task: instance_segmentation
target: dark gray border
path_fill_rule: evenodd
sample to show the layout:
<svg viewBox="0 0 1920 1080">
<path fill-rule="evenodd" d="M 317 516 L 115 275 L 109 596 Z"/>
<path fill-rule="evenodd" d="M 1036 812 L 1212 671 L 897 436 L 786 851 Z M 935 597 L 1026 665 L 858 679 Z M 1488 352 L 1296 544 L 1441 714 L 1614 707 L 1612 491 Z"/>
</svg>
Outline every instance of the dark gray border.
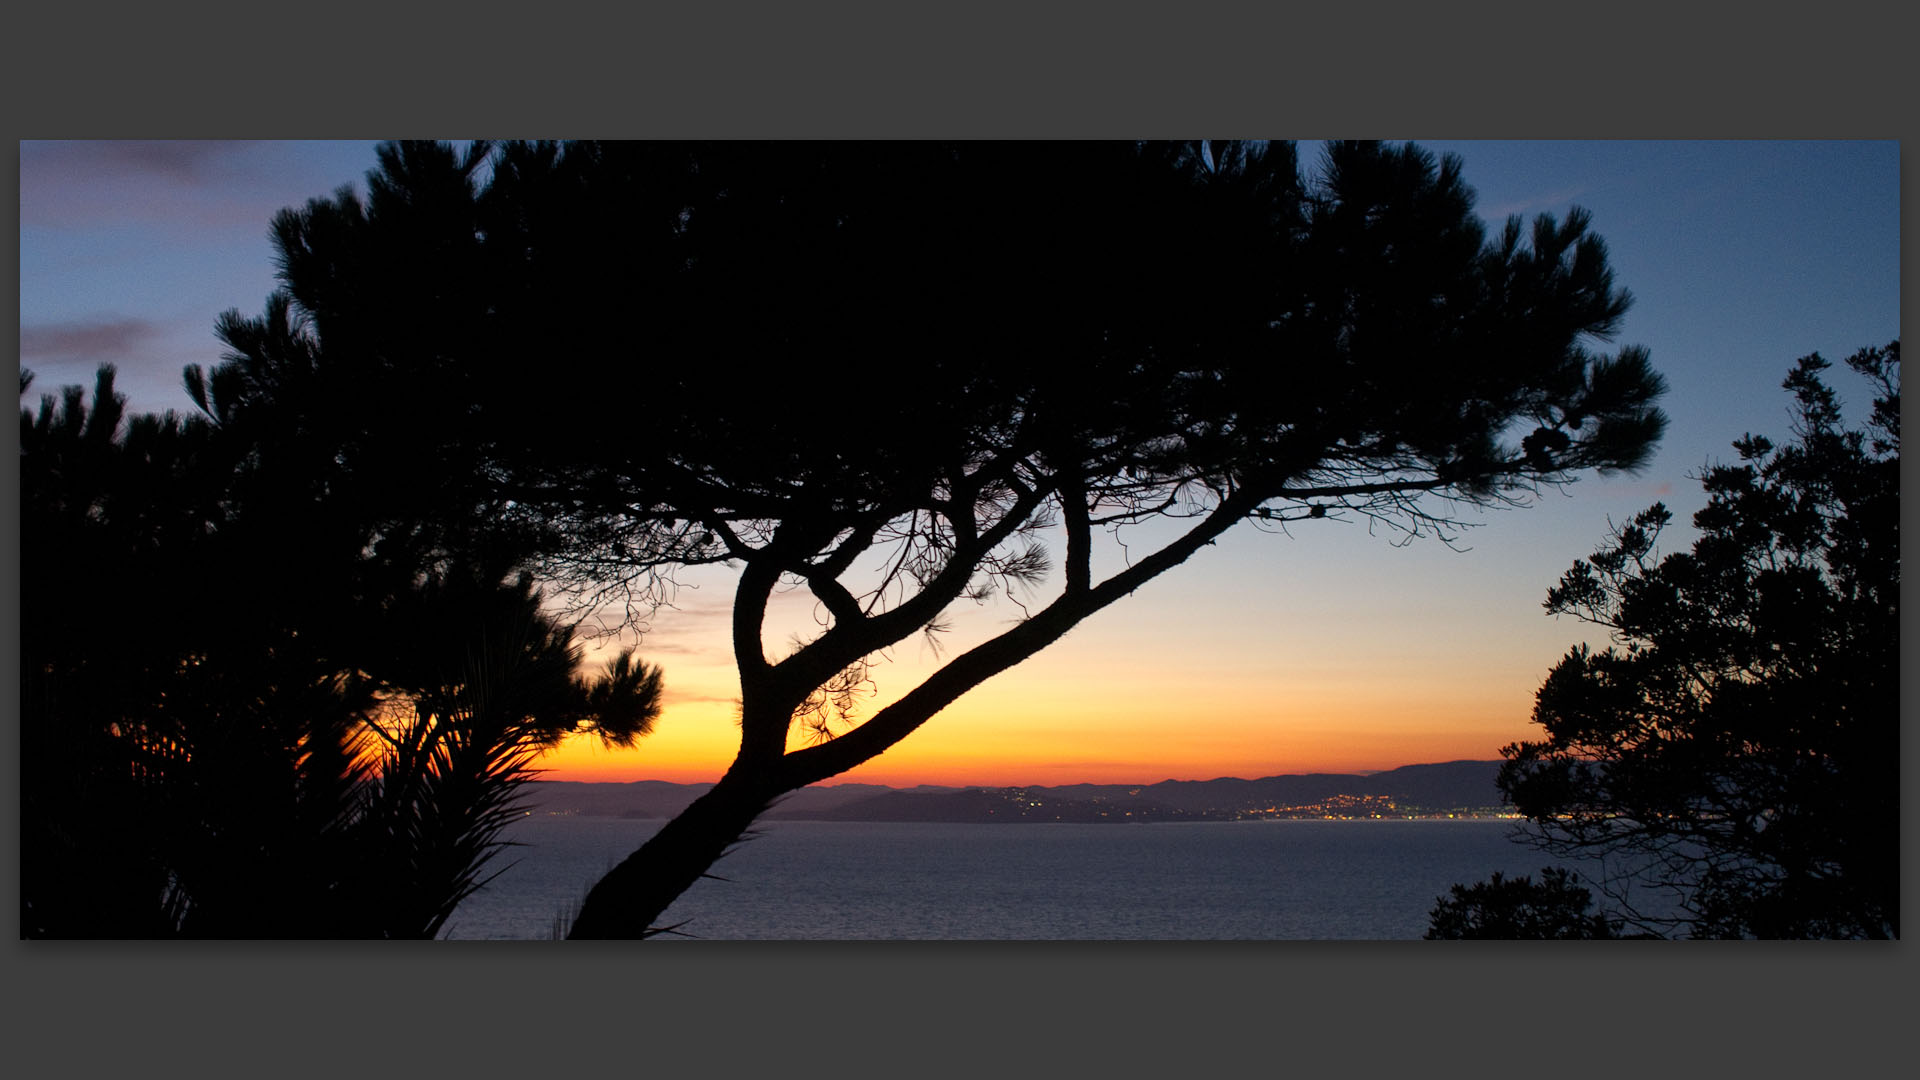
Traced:
<svg viewBox="0 0 1920 1080">
<path fill-rule="evenodd" d="M 466 9 L 469 25 L 445 25 L 388 4 L 194 18 L 170 11 L 13 15 L 5 98 L 15 137 L 754 136 L 823 137 L 1260 135 L 1418 137 L 1899 137 L 1907 133 L 1905 37 L 1876 4 L 1829 4 L 1789 19 L 1753 10 L 1733 19 L 1664 5 L 1619 5 L 1548 17 L 1532 4 L 1308 14 L 1278 6 L 1257 17 L 1201 5 L 953 6 L 717 4 L 689 12 L 560 3 L 512 10 Z M 745 1065 L 945 1074 L 1067 1065 L 1214 1076 L 1227 1070 L 1364 1066 L 1366 1072 L 1541 1068 L 1578 1075 L 1694 1060 L 1726 1073 L 1876 1064 L 1896 1047 L 1915 975 L 1907 945 L 1435 946 L 1417 944 L 841 945 L 717 943 L 667 952 L 546 945 L 154 945 L 16 943 L 5 967 L 10 1045 L 34 1073 L 130 1072 L 163 1058 L 198 1074 L 433 1070 L 526 1076 L 603 1065 L 667 1075 Z M 8 829 L 8 904 L 17 913 L 17 832 Z M 0 678 L 17 688 L 17 649 L 5 649 Z M 17 509 L 3 532 L 18 566 Z M 6 507 L 17 508 L 17 476 L 8 470 Z M 5 179 L 17 197 L 17 143 Z M 5 581 L 17 617 L 18 578 Z"/>
</svg>

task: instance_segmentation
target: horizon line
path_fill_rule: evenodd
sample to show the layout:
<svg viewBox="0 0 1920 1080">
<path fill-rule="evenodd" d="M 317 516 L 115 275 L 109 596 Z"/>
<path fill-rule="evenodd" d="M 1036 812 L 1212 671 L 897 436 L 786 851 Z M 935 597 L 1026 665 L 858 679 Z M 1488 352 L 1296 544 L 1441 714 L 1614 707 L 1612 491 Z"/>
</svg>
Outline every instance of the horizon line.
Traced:
<svg viewBox="0 0 1920 1080">
<path fill-rule="evenodd" d="M 1336 771 L 1328 770 L 1265 774 L 1258 776 L 1237 776 L 1224 774 L 1205 778 L 1187 778 L 1171 777 L 1149 781 L 1075 781 L 1063 783 L 1028 783 L 1006 784 L 971 783 L 933 783 L 924 781 L 913 784 L 891 784 L 853 779 L 826 779 L 806 787 L 834 787 L 852 784 L 898 790 L 916 787 L 969 788 L 993 789 L 1004 788 L 1050 788 L 1080 786 L 1151 786 L 1163 783 L 1205 783 L 1223 780 L 1254 780 L 1295 776 L 1372 776 L 1414 767 L 1461 764 L 1499 764 L 1505 759 L 1497 758 L 1456 758 L 1443 761 L 1413 762 L 1381 769 Z M 717 779 L 683 781 L 658 778 L 643 778 L 627 780 L 587 780 L 549 777 L 534 775 L 532 782 L 626 784 L 654 783 L 678 786 L 713 785 Z"/>
</svg>

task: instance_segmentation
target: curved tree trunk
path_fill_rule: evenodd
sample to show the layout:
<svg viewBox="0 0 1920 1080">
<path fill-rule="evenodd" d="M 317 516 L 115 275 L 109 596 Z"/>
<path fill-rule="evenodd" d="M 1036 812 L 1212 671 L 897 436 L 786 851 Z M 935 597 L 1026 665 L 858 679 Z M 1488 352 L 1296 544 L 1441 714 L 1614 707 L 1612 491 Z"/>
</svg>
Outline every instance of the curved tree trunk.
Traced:
<svg viewBox="0 0 1920 1080">
<path fill-rule="evenodd" d="M 1073 545 L 1081 568 L 1072 572 L 1078 586 L 1016 626 L 952 659 L 915 689 L 841 736 L 802 750 L 782 753 L 788 721 L 801 696 L 770 678 L 763 660 L 756 667 L 759 620 L 738 613 L 748 605 L 736 601 L 736 650 L 742 661 L 742 701 L 772 700 L 778 704 L 761 708 L 743 703 L 741 757 L 720 781 L 592 887 L 573 924 L 569 938 L 642 938 L 658 932 L 657 919 L 680 894 L 699 880 L 777 796 L 844 772 L 874 758 L 974 686 L 1032 656 L 1085 619 L 1185 559 L 1244 516 L 1259 501 L 1257 492 L 1241 491 L 1231 495 L 1185 535 L 1096 586 L 1088 583 L 1086 544 Z M 770 577 L 743 583 L 739 592 L 763 610 Z M 894 639 L 863 641 L 861 652 L 884 647 Z"/>
<path fill-rule="evenodd" d="M 680 895 L 700 879 L 780 793 L 771 784 L 754 782 L 730 772 L 606 875 L 589 892 L 567 935 L 571 939 L 638 939 L 662 931 L 658 919 Z"/>
</svg>

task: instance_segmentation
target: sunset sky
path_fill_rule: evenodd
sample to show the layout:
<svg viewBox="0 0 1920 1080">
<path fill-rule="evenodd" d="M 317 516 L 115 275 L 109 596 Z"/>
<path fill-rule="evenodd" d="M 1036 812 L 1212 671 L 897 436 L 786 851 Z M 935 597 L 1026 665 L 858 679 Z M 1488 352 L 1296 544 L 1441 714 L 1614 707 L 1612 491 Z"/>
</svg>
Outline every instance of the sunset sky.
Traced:
<svg viewBox="0 0 1920 1080">
<path fill-rule="evenodd" d="M 1796 358 L 1816 350 L 1832 360 L 1899 336 L 1899 144 L 1892 142 L 1421 142 L 1434 151 L 1459 153 L 1486 220 L 1586 207 L 1634 304 L 1614 345 L 1643 344 L 1668 383 L 1669 436 L 1641 476 L 1585 479 L 1527 509 L 1465 514 L 1476 523 L 1453 549 L 1428 539 L 1404 547 L 1356 522 L 1318 521 L 1282 537 L 1243 528 L 1092 620 L 1032 660 L 976 689 L 877 760 L 837 779 L 896 784 L 1130 782 L 1393 768 L 1403 764 L 1498 756 L 1500 745 L 1528 736 L 1532 695 L 1549 668 L 1589 628 L 1543 614 L 1544 591 L 1623 519 L 1662 499 L 1683 523 L 1704 501 L 1691 477 L 1745 432 L 1790 436 L 1782 379 Z M 226 308 L 257 315 L 275 280 L 266 224 L 277 209 L 365 181 L 375 143 L 26 143 L 21 144 L 21 364 L 37 373 L 27 404 L 112 362 L 135 410 L 193 409 L 179 385 L 183 365 L 219 361 L 213 321 Z M 570 744 L 544 762 L 554 779 L 715 780 L 733 753 L 735 684 L 725 629 L 730 583 L 714 572 L 688 576 L 673 608 L 659 612 L 637 644 L 641 657 L 664 666 L 670 697 L 655 734 L 627 752 Z M 939 659 L 928 645 L 909 641 L 876 671 L 876 707 L 912 687 Z M 951 656 L 1020 614 L 1004 599 L 964 612 L 941 648 Z M 811 624 L 811 601 L 791 594 L 775 612 L 796 633 Z M 1842 369 L 1831 380 L 1850 405 L 1865 406 L 1867 389 Z M 1663 549 L 1683 547 L 1691 534 L 1676 528 Z"/>
</svg>

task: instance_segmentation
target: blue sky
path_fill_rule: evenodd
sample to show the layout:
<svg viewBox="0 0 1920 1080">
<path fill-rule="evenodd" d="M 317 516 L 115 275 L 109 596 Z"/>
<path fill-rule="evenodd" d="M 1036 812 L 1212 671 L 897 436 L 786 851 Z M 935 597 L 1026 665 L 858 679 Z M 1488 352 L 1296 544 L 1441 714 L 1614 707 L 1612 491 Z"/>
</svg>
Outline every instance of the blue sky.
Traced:
<svg viewBox="0 0 1920 1080">
<path fill-rule="evenodd" d="M 1318 522 L 1285 538 L 1240 531 L 977 694 L 888 755 L 898 772 L 870 771 L 850 779 L 914 781 L 915 758 L 900 753 L 919 740 L 953 754 L 970 738 L 1002 747 L 1022 735 L 992 727 L 1010 699 L 1050 702 L 1047 718 L 1027 720 L 1026 773 L 973 775 L 974 782 L 1036 783 L 1125 774 L 1127 780 L 1341 768 L 1378 768 L 1450 757 L 1495 757 L 1500 743 L 1524 736 L 1532 692 L 1551 665 L 1587 628 L 1545 618 L 1539 604 L 1562 570 L 1602 542 L 1608 526 L 1663 498 L 1683 522 L 1702 502 L 1690 477 L 1746 432 L 1787 436 L 1788 399 L 1778 386 L 1795 359 L 1815 350 L 1833 360 L 1899 336 L 1899 180 L 1896 142 L 1421 142 L 1432 150 L 1459 153 L 1488 223 L 1581 205 L 1609 245 L 1618 281 L 1637 298 L 1614 345 L 1643 344 L 1668 383 L 1669 436 L 1642 475 L 1582 481 L 1526 510 L 1481 514 L 1456 551 L 1428 541 L 1402 548 L 1354 523 Z M 256 315 L 275 281 L 267 225 L 274 211 L 364 181 L 375 143 L 33 143 L 21 144 L 21 363 L 38 374 L 27 403 L 112 361 L 135 409 L 192 409 L 179 385 L 182 366 L 219 360 L 212 323 L 228 307 Z M 693 760 L 727 736 L 728 657 L 713 633 L 725 589 L 706 589 L 655 622 L 640 650 L 663 661 L 684 706 L 634 758 L 592 760 L 627 779 L 655 775 L 648 761 Z M 922 658 L 903 657 L 881 684 L 901 691 Z M 1864 407 L 1867 393 L 1842 370 L 1832 380 L 1849 403 Z M 974 620 L 983 631 L 1011 613 L 988 609 Z"/>
<path fill-rule="evenodd" d="M 1637 297 L 1620 340 L 1648 345 L 1675 389 L 1667 407 L 1677 420 L 1666 450 L 1719 451 L 1732 418 L 1777 416 L 1772 374 L 1809 350 L 1836 357 L 1860 345 L 1883 343 L 1898 334 L 1898 144 L 1894 142 L 1618 141 L 1421 142 L 1432 150 L 1460 153 L 1488 221 L 1585 206 L 1609 243 L 1619 278 Z M 274 283 L 267 223 L 275 211 L 350 184 L 363 191 L 375 142 L 26 142 L 21 145 L 21 272 L 22 362 L 39 373 L 45 387 L 89 379 L 97 362 L 114 361 L 136 406 L 187 408 L 178 377 L 183 364 L 213 360 L 212 320 L 229 306 L 254 315 Z"/>
<path fill-rule="evenodd" d="M 22 142 L 21 147 L 20 267 L 21 363 L 37 373 L 33 392 L 48 392 L 66 383 L 90 383 L 98 362 L 115 363 L 120 385 L 137 410 L 192 409 L 179 381 L 185 364 L 218 362 L 213 320 L 230 307 L 254 316 L 276 283 L 268 226 L 275 211 L 351 184 L 364 191 L 364 174 L 374 163 L 375 142 Z"/>
</svg>

